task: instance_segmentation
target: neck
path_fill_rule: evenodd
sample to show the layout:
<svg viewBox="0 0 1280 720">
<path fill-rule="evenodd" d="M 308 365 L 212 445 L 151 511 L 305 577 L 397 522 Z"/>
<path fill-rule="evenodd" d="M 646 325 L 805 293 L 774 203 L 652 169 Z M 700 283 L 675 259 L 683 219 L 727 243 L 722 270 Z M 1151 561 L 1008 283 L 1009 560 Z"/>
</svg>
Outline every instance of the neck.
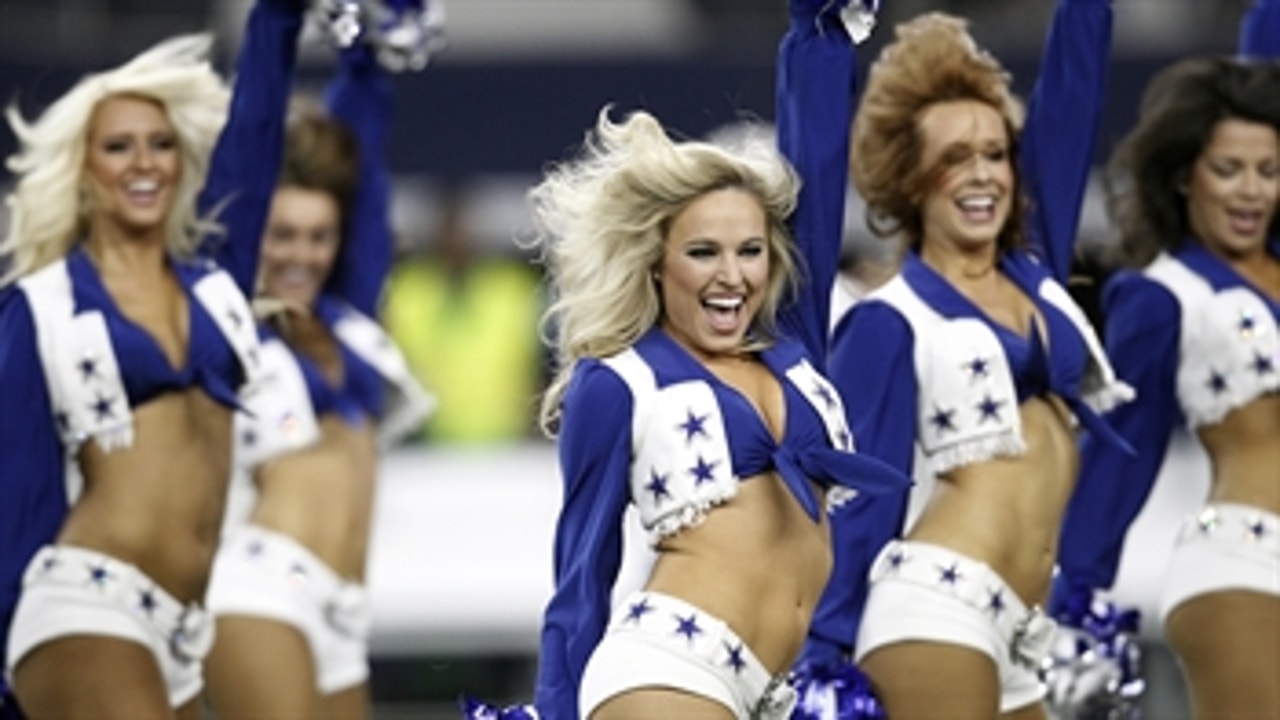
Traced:
<svg viewBox="0 0 1280 720">
<path fill-rule="evenodd" d="M 126 272 L 131 274 L 152 273 L 163 270 L 166 266 L 167 257 L 163 233 L 150 233 L 146 235 L 135 235 L 114 231 L 100 231 L 95 228 L 90 233 L 84 244 L 86 252 L 101 272 L 110 271 Z"/>
<path fill-rule="evenodd" d="M 999 256 L 996 243 L 988 243 L 967 247 L 944 241 L 925 242 L 921 244 L 920 259 L 954 285 L 980 283 L 995 278 Z"/>
</svg>

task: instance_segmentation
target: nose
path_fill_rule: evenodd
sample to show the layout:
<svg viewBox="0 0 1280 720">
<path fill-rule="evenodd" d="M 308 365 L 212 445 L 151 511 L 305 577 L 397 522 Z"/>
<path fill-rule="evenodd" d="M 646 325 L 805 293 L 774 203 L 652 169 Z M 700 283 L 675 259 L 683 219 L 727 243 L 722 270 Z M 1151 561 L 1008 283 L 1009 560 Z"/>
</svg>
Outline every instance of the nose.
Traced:
<svg viewBox="0 0 1280 720">
<path fill-rule="evenodd" d="M 134 155 L 134 163 L 137 167 L 146 169 L 152 167 L 155 161 L 154 152 L 146 143 L 141 143 L 138 147 L 137 151 Z"/>
<path fill-rule="evenodd" d="M 1241 190 L 1244 195 L 1251 198 L 1256 197 L 1261 195 L 1266 181 L 1257 170 L 1251 170 L 1244 173 L 1242 183 Z"/>
<path fill-rule="evenodd" d="M 989 181 L 992 175 L 989 161 L 979 154 L 974 156 L 974 167 L 973 172 L 975 180 L 984 183 Z"/>
<path fill-rule="evenodd" d="M 743 277 L 743 273 L 740 260 L 735 253 L 726 253 L 719 264 L 718 279 L 724 284 L 735 288 L 741 281 Z"/>
</svg>

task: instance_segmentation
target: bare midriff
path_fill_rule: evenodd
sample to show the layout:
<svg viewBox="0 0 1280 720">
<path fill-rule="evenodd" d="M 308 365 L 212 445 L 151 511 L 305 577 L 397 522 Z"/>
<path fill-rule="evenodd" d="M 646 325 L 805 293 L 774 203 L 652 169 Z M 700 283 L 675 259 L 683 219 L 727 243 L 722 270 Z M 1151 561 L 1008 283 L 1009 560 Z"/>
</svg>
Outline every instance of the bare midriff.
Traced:
<svg viewBox="0 0 1280 720">
<path fill-rule="evenodd" d="M 998 458 L 964 465 L 939 476 L 935 489 L 907 539 L 945 547 L 984 563 L 1001 576 L 1028 607 L 1044 603 L 1052 576 L 1063 513 L 1075 484 L 1079 461 L 1076 440 L 1069 413 L 1059 398 L 1030 398 L 1020 406 L 1021 428 L 1027 451 L 1018 457 Z"/>
<path fill-rule="evenodd" d="M 78 459 L 84 481 L 83 494 L 73 505 L 58 537 L 58 543 L 95 550 L 132 564 L 181 602 L 202 600 L 216 549 L 231 469 L 232 410 L 214 401 L 198 387 L 162 395 L 132 410 L 134 437 L 131 447 L 105 452 L 91 439 L 79 450 Z"/>
<path fill-rule="evenodd" d="M 1280 515 L 1280 394 L 1272 393 L 1256 399 L 1230 413 L 1217 424 L 1198 428 L 1197 433 L 1210 459 L 1212 470 L 1211 500 L 1217 502 L 1246 504 Z"/>
<path fill-rule="evenodd" d="M 816 604 L 831 572 L 832 560 L 829 526 L 824 512 L 815 520 L 809 517 L 777 474 L 765 473 L 740 482 L 738 494 L 728 502 L 711 510 L 702 523 L 663 540 L 646 589 L 675 596 L 696 606 L 728 624 L 772 674 L 788 669 L 799 654 Z"/>
<path fill-rule="evenodd" d="M 349 425 L 333 413 L 320 418 L 320 440 L 305 449 L 287 454 L 262 465 L 254 475 L 260 496 L 250 519 L 253 524 L 287 535 L 308 549 L 342 577 L 357 581 L 363 581 L 376 482 L 378 449 L 373 422 Z"/>
</svg>

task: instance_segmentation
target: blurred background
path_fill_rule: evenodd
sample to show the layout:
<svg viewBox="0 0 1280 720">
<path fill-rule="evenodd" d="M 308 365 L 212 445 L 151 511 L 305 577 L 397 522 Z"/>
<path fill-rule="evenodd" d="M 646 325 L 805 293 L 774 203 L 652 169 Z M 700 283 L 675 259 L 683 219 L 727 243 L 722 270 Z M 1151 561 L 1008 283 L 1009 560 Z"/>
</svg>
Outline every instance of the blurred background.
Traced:
<svg viewBox="0 0 1280 720">
<path fill-rule="evenodd" d="M 560 498 L 554 447 L 535 432 L 536 396 L 547 376 L 547 358 L 536 327 L 544 302 L 537 259 L 520 243 L 531 235 L 523 194 L 546 165 L 570 154 L 603 106 L 649 109 L 679 135 L 697 137 L 740 119 L 771 120 L 774 51 L 786 25 L 785 0 L 454 0 L 446 2 L 448 46 L 424 72 L 396 77 L 397 114 L 388 157 L 395 176 L 395 222 L 401 259 L 387 291 L 385 319 L 416 371 L 440 398 L 440 409 L 420 436 L 394 451 L 385 464 L 370 577 L 376 612 L 373 684 L 377 718 L 453 718 L 461 691 L 503 703 L 527 700 L 531 694 L 541 611 L 551 587 L 551 535 Z M 206 30 L 217 33 L 220 69 L 229 70 L 249 2 L 238 0 L 0 0 L 0 94 L 30 118 L 86 71 L 111 66 L 170 34 Z M 1095 158 L 1098 165 L 1131 123 L 1142 87 L 1158 67 L 1192 53 L 1232 53 L 1246 0 L 1116 0 L 1116 40 L 1106 113 Z M 1148 652 L 1147 718 L 1187 717 L 1186 703 L 1175 665 L 1161 646 L 1153 619 L 1157 580 L 1178 520 L 1204 493 L 1202 460 L 1193 440 L 1182 438 L 1175 445 L 1153 502 L 1132 534 L 1117 594 L 1148 609 L 1143 629 Z M 897 22 L 933 8 L 969 17 L 978 40 L 1006 64 L 1021 95 L 1033 84 L 1052 0 L 885 0 L 877 33 L 859 50 L 864 71 Z M 299 92 L 318 92 L 332 67 L 332 52 L 313 31 L 302 52 Z M 1081 241 L 1086 251 L 1105 247 L 1112 239 L 1095 181 L 1086 206 Z M 881 251 L 864 233 L 859 202 L 851 197 L 847 243 L 851 253 Z M 0 155 L 9 156 L 15 143 L 7 125 L 0 133 Z M 1087 305 L 1091 289 L 1085 283 L 1076 288 Z M 0 191 L 10 178 L 0 169 Z"/>
</svg>

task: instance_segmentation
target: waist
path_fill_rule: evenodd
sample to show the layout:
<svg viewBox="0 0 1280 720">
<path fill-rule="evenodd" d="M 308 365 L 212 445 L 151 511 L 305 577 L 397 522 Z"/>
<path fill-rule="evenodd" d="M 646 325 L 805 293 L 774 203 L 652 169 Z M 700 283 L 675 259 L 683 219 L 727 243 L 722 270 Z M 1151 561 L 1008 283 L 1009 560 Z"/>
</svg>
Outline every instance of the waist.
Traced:
<svg viewBox="0 0 1280 720">
<path fill-rule="evenodd" d="M 724 535 L 704 542 L 699 536 L 703 528 L 665 544 L 656 561 L 646 589 L 679 597 L 708 611 L 730 624 L 756 651 L 765 665 L 774 671 L 781 671 L 792 663 L 799 651 L 817 603 L 829 577 L 832 559 L 825 527 L 811 526 L 810 537 L 779 537 L 757 532 L 741 546 L 733 546 Z"/>
<path fill-rule="evenodd" d="M 695 656 L 722 674 L 727 686 L 734 687 L 740 685 L 746 697 L 741 698 L 754 717 L 771 706 L 790 707 L 795 697 L 786 681 L 787 665 L 780 669 L 772 669 L 760 659 L 749 640 L 741 637 L 727 620 L 706 609 L 665 593 L 647 591 L 633 593 L 620 604 L 607 629 L 610 634 L 639 634 L 653 641 L 670 646 L 673 650 Z"/>
<path fill-rule="evenodd" d="M 1269 547 L 1280 556 L 1280 515 L 1261 508 L 1243 504 L 1216 502 L 1207 505 L 1198 512 L 1184 520 L 1176 538 L 1179 543 L 1197 540 L 1256 543 L 1263 547 Z"/>
<path fill-rule="evenodd" d="M 60 544 L 42 547 L 29 563 L 23 577 L 23 586 L 58 585 L 91 589 L 101 596 L 113 599 L 124 606 L 133 608 L 163 636 L 169 639 L 171 652 L 181 660 L 198 660 L 206 655 L 213 642 L 213 622 L 197 600 L 180 601 L 158 581 L 131 563 L 93 549 Z"/>
</svg>

